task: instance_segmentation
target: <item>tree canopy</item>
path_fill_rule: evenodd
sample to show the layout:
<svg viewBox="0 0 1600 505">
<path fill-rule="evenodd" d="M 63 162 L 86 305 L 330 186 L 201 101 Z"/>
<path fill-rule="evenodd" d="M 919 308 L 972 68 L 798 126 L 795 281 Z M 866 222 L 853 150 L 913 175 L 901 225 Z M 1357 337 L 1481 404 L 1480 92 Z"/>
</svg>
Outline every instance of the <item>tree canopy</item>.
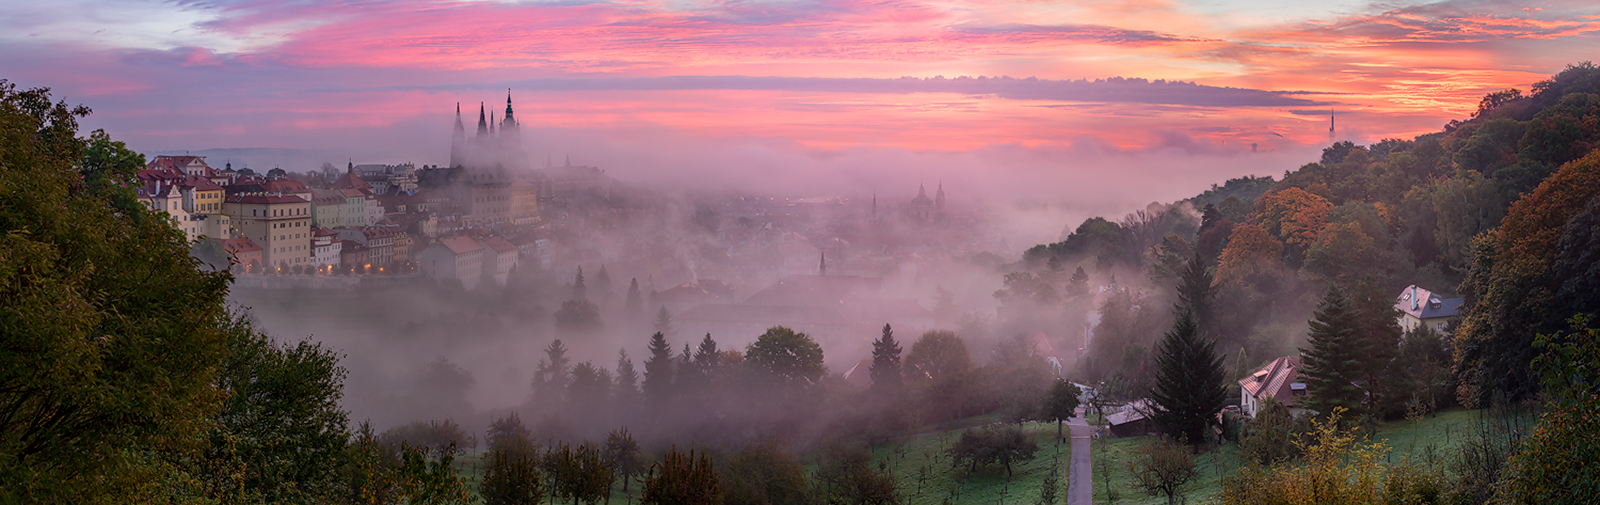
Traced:
<svg viewBox="0 0 1600 505">
<path fill-rule="evenodd" d="M 133 497 L 154 493 L 169 474 L 160 461 L 201 445 L 200 429 L 219 405 L 218 373 L 228 345 L 224 329 L 230 317 L 224 305 L 230 274 L 202 268 L 189 254 L 185 236 L 154 213 L 137 204 L 130 188 L 104 182 L 124 180 L 144 164 L 142 158 L 97 133 L 89 142 L 77 137 L 77 120 L 91 111 L 51 100 L 48 88 L 17 91 L 14 85 L 0 79 L 0 199 L 0 305 L 0 328 L 6 336 L 0 359 L 0 482 L 30 482 L 27 488 L 4 486 L 11 500 L 53 502 L 139 501 Z"/>
</svg>

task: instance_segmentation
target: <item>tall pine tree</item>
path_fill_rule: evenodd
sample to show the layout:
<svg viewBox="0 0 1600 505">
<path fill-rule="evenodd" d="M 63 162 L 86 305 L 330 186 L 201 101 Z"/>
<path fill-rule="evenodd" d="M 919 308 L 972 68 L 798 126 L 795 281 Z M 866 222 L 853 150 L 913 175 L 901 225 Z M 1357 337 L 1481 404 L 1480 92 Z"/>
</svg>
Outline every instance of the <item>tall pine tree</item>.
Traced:
<svg viewBox="0 0 1600 505">
<path fill-rule="evenodd" d="M 643 300 L 639 285 L 636 278 L 632 278 L 626 296 L 625 307 L 627 315 L 631 320 L 640 320 L 643 316 Z"/>
<path fill-rule="evenodd" d="M 1405 396 L 1398 389 L 1404 387 L 1394 376 L 1401 372 L 1394 362 L 1398 354 L 1402 333 L 1398 323 L 1399 312 L 1394 306 L 1394 299 L 1383 292 L 1373 277 L 1369 276 L 1354 286 L 1347 301 L 1351 314 L 1357 342 L 1357 355 L 1360 361 L 1358 381 L 1366 387 L 1363 396 L 1370 413 L 1381 416 L 1403 414 Z"/>
<path fill-rule="evenodd" d="M 870 371 L 873 390 L 882 393 L 891 393 L 900 390 L 903 380 L 901 361 L 901 347 L 894 338 L 891 326 L 886 323 L 883 328 L 881 337 L 873 342 L 873 361 Z"/>
<path fill-rule="evenodd" d="M 587 300 L 587 289 L 585 285 L 584 278 L 581 266 L 576 269 L 577 270 L 572 290 L 572 299 L 577 300 Z"/>
<path fill-rule="evenodd" d="M 640 394 L 638 388 L 639 377 L 633 363 L 624 349 L 619 349 L 618 357 L 612 390 L 614 411 L 625 416 L 633 414 L 639 407 Z"/>
<path fill-rule="evenodd" d="M 1361 348 L 1349 303 L 1341 289 L 1331 285 L 1309 323 L 1310 329 L 1309 339 L 1310 349 L 1301 349 L 1304 367 L 1301 374 L 1307 387 L 1306 407 L 1323 414 L 1329 413 L 1333 407 L 1342 407 L 1353 411 L 1361 403 L 1362 391 L 1354 383 L 1359 377 L 1361 369 Z"/>
<path fill-rule="evenodd" d="M 670 345 L 666 342 L 664 334 L 658 331 L 652 335 L 648 348 L 650 355 L 644 363 L 645 370 L 642 385 L 643 394 L 647 404 L 655 413 L 662 413 L 670 402 L 673 395 L 673 365 Z"/>
<path fill-rule="evenodd" d="M 1155 384 L 1151 391 L 1152 419 L 1163 434 L 1175 440 L 1198 446 L 1207 440 L 1208 429 L 1214 422 L 1214 417 L 1225 405 L 1227 400 L 1226 375 L 1222 358 L 1215 354 L 1215 342 L 1200 335 L 1194 313 L 1186 308 L 1181 310 L 1172 330 L 1166 333 L 1159 346 Z"/>
<path fill-rule="evenodd" d="M 1218 337 L 1215 321 L 1214 302 L 1216 295 L 1213 276 L 1201 255 L 1197 254 L 1190 259 L 1181 275 L 1177 287 L 1180 308 L 1187 308 L 1196 318 L 1199 334 L 1206 338 L 1214 339 Z"/>
</svg>

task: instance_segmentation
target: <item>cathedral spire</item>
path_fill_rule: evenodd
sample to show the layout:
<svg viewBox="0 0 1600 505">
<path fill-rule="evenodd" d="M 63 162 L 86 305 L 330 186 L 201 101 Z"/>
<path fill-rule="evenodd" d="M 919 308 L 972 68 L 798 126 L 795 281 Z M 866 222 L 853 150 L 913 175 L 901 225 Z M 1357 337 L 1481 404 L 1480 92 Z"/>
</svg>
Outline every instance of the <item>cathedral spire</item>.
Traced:
<svg viewBox="0 0 1600 505">
<path fill-rule="evenodd" d="M 456 115 L 453 132 L 450 156 L 450 167 L 461 166 L 464 162 L 463 158 L 465 146 L 465 133 L 464 126 L 461 115 L 461 110 L 459 102 L 456 103 Z"/>
<path fill-rule="evenodd" d="M 488 133 L 488 123 L 486 117 L 486 109 L 484 104 L 480 101 L 480 115 L 477 128 L 477 137 L 485 137 Z"/>
<path fill-rule="evenodd" d="M 507 102 L 504 119 L 504 124 L 509 125 L 514 124 L 513 112 L 511 95 L 511 91 L 508 87 L 508 93 Z"/>
</svg>

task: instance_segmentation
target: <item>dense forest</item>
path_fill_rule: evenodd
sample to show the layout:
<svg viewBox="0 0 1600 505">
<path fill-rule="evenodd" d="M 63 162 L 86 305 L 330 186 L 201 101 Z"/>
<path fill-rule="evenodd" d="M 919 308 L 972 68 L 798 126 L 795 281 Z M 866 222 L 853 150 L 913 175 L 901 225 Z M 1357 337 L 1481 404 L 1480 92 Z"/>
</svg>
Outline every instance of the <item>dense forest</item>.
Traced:
<svg viewBox="0 0 1600 505">
<path fill-rule="evenodd" d="M 1458 470 L 1404 481 L 1436 490 L 1426 502 L 1535 501 L 1555 492 L 1584 497 L 1600 491 L 1595 462 L 1597 333 L 1588 319 L 1600 302 L 1600 68 L 1584 62 L 1531 87 L 1488 94 L 1472 117 L 1415 139 L 1329 145 L 1320 158 L 1282 176 L 1232 179 L 1181 202 L 1153 205 L 1115 221 L 1098 217 L 994 270 L 1004 281 L 997 313 L 963 315 L 954 327 L 907 337 L 886 324 L 872 351 L 871 388 L 852 388 L 822 366 L 823 349 L 803 333 L 775 326 L 743 350 L 721 348 L 711 334 L 678 347 L 666 340 L 672 320 L 663 312 L 639 364 L 622 352 L 614 365 L 570 362 L 559 339 L 543 350 L 527 408 L 497 414 L 482 439 L 444 415 L 380 432 L 351 420 L 339 406 L 344 375 L 337 352 L 316 343 L 284 344 L 261 333 L 246 311 L 226 305 L 231 276 L 192 257 L 182 234 L 134 200 L 128 185 L 145 160 L 99 130 L 80 138 L 76 121 L 91 111 L 0 82 L 0 329 L 0 502 L 532 503 L 562 497 L 596 503 L 635 484 L 645 503 L 900 503 L 898 483 L 863 447 L 915 430 L 986 414 L 1008 423 L 1072 418 L 1079 389 L 1056 377 L 1028 337 L 1038 332 L 1088 342 L 1066 377 L 1094 387 L 1096 404 L 1151 399 L 1159 431 L 1198 450 L 1233 381 L 1276 356 L 1303 355 L 1317 424 L 1273 414 L 1228 429 L 1227 437 L 1261 460 L 1228 484 L 1228 502 L 1271 502 L 1278 473 L 1339 466 L 1318 454 L 1352 445 L 1341 430 L 1450 408 L 1521 409 L 1540 417 L 1535 431 L 1486 456 L 1482 475 Z M 1039 450 L 1014 426 L 965 431 L 944 457 L 959 471 L 1005 471 Z M 1466 298 L 1462 317 L 1443 332 L 1402 332 L 1395 323 L 1394 296 L 1411 284 Z M 430 372 L 444 399 L 473 378 L 442 359 Z M 472 479 L 460 474 L 467 458 L 477 462 Z"/>
</svg>

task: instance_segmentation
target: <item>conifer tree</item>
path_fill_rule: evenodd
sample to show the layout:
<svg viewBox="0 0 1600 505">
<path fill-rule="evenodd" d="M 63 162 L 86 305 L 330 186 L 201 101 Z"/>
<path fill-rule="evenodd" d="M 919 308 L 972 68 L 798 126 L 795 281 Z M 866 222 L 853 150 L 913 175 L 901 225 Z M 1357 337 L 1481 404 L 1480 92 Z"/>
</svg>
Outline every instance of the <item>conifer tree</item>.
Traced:
<svg viewBox="0 0 1600 505">
<path fill-rule="evenodd" d="M 714 372 L 718 364 L 719 356 L 716 342 L 712 337 L 710 333 L 706 333 L 702 341 L 697 348 L 693 356 L 693 362 L 695 370 L 704 377 L 707 377 Z"/>
<path fill-rule="evenodd" d="M 639 394 L 638 386 L 639 378 L 635 367 L 624 348 L 619 350 L 618 357 L 612 390 L 614 411 L 625 416 L 634 412 L 638 407 Z"/>
<path fill-rule="evenodd" d="M 1362 392 L 1354 383 L 1360 371 L 1360 348 L 1348 303 L 1342 290 L 1336 286 L 1330 286 L 1309 324 L 1310 330 L 1308 341 L 1311 349 L 1301 349 L 1304 365 L 1302 376 L 1307 386 L 1307 407 L 1320 413 L 1329 413 L 1334 406 L 1354 410 L 1360 403 Z"/>
<path fill-rule="evenodd" d="M 901 388 L 903 381 L 901 361 L 901 347 L 894 338 L 891 326 L 886 323 L 883 328 L 881 337 L 873 342 L 873 361 L 870 371 L 873 389 L 881 393 L 889 393 L 897 391 Z"/>
<path fill-rule="evenodd" d="M 584 278 L 581 266 L 577 268 L 577 271 L 572 289 L 573 300 L 587 300 L 587 289 L 585 285 Z"/>
<path fill-rule="evenodd" d="M 1067 293 L 1070 296 L 1077 296 L 1087 294 L 1089 286 L 1088 287 L 1089 278 L 1080 264 L 1075 270 L 1068 282 Z"/>
<path fill-rule="evenodd" d="M 628 316 L 631 320 L 636 321 L 642 319 L 643 301 L 639 285 L 636 278 L 632 278 L 626 296 L 625 307 Z"/>
<path fill-rule="evenodd" d="M 564 403 L 564 394 L 569 381 L 569 370 L 568 365 L 571 359 L 566 356 L 567 350 L 560 339 L 556 339 L 545 348 L 546 357 L 537 364 L 533 380 L 534 395 L 536 400 L 548 406 L 556 406 Z"/>
<path fill-rule="evenodd" d="M 654 326 L 655 332 L 662 334 L 664 336 L 671 333 L 671 324 L 672 318 L 671 314 L 664 305 L 659 308 Z"/>
<path fill-rule="evenodd" d="M 685 360 L 684 365 L 677 374 L 677 389 L 690 401 L 687 407 L 693 409 L 703 408 L 712 396 L 708 389 L 720 358 L 716 342 L 708 332 L 692 355 L 688 355 L 688 343 L 685 344 Z"/>
<path fill-rule="evenodd" d="M 1213 424 L 1215 415 L 1226 403 L 1226 374 L 1222 358 L 1215 354 L 1215 342 L 1200 335 L 1196 319 L 1192 311 L 1183 309 L 1172 330 L 1168 331 L 1159 346 L 1155 384 L 1151 392 L 1153 420 L 1164 435 L 1196 447 L 1206 441 L 1207 428 Z"/>
<path fill-rule="evenodd" d="M 658 331 L 652 335 L 648 348 L 651 356 L 644 363 L 645 370 L 642 388 L 645 399 L 650 408 L 660 413 L 669 402 L 672 395 L 673 368 L 670 344 L 666 342 L 664 334 Z"/>
<path fill-rule="evenodd" d="M 1214 301 L 1216 297 L 1216 289 L 1213 276 L 1202 257 L 1197 253 L 1189 261 L 1180 276 L 1177 290 L 1180 308 L 1185 308 L 1194 314 L 1200 335 L 1206 338 L 1214 339 L 1218 337 L 1215 322 Z"/>
<path fill-rule="evenodd" d="M 1403 411 L 1403 394 L 1396 390 L 1404 385 L 1391 377 L 1400 371 L 1393 361 L 1398 355 L 1402 332 L 1398 324 L 1398 311 L 1394 306 L 1394 299 L 1384 293 L 1373 278 L 1369 276 L 1354 286 L 1347 301 L 1355 330 L 1357 353 L 1360 363 L 1357 379 L 1366 386 L 1363 397 L 1372 414 L 1397 413 Z"/>
</svg>

